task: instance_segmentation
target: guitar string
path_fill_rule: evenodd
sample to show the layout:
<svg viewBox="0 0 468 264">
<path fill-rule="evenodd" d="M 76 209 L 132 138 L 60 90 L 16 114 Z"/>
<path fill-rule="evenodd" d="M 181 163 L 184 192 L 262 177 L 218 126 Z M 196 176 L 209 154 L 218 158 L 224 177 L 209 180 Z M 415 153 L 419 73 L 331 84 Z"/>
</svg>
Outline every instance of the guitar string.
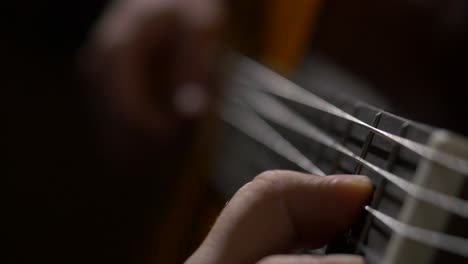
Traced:
<svg viewBox="0 0 468 264">
<path fill-rule="evenodd" d="M 366 264 L 373 264 L 382 263 L 381 256 L 375 252 L 376 251 L 372 249 L 364 244 L 364 243 L 356 241 L 356 240 L 352 238 L 348 241 L 352 242 L 350 243 L 355 246 L 358 250 L 362 252 L 362 253 L 366 258 Z"/>
<path fill-rule="evenodd" d="M 288 151 L 276 151 L 275 143 L 284 141 L 288 142 L 284 145 L 290 146 L 295 149 L 292 145 L 273 128 L 252 110 L 241 110 L 239 101 L 230 99 L 239 106 L 235 108 L 232 106 L 225 106 L 222 111 L 220 117 L 227 123 L 241 132 L 267 147 L 286 159 L 301 167 L 300 163 L 301 161 L 293 157 L 289 156 L 290 152 Z M 357 242 L 354 240 L 353 242 L 355 246 L 361 250 L 371 261 L 370 263 L 379 263 L 379 257 L 375 252 L 362 242 Z M 315 172 L 311 170 L 305 170 L 320 176 L 325 176 L 325 174 L 314 164 L 309 160 L 312 165 L 311 168 L 315 167 L 319 171 Z M 283 145 L 283 143 L 279 143 L 278 145 Z M 269 138 L 266 141 L 265 138 Z"/>
<path fill-rule="evenodd" d="M 468 253 L 465 248 L 468 248 L 468 240 L 463 238 L 417 227 L 405 224 L 369 206 L 365 206 L 366 211 L 387 226 L 394 232 L 402 236 L 416 241 L 423 244 L 447 251 L 461 256 L 468 257 Z M 267 123 L 253 111 L 241 111 L 233 110 L 233 108 L 225 108 L 222 114 L 222 118 L 229 124 L 236 128 L 242 128 L 240 131 L 258 140 L 257 136 L 253 137 L 250 133 L 260 126 L 255 123 L 244 123 L 245 121 L 250 119 L 251 121 L 262 120 L 262 122 Z M 379 257 L 367 246 L 361 242 L 354 241 L 354 244 L 371 260 L 375 263 L 379 263 Z M 273 130 L 267 130 L 270 132 L 275 130 L 271 127 L 268 127 Z M 251 127 L 248 129 L 244 129 L 249 126 Z M 248 116 L 257 116 L 253 118 Z"/>
<path fill-rule="evenodd" d="M 245 76 L 251 76 L 250 80 L 260 84 L 259 88 L 284 98 L 304 105 L 349 121 L 366 128 L 381 136 L 401 145 L 424 158 L 462 174 L 468 177 L 468 161 L 454 155 L 426 146 L 414 141 L 395 135 L 374 127 L 360 120 L 321 98 L 261 65 L 246 57 L 242 57 L 240 67 L 239 77 L 236 81 L 243 81 L 239 78 L 245 78 Z M 248 83 L 248 87 L 258 87 Z"/>
<path fill-rule="evenodd" d="M 316 166 L 288 141 L 277 132 L 261 118 L 256 115 L 241 115 L 237 112 L 241 110 L 235 110 L 228 106 L 226 106 L 224 110 L 225 114 L 222 116 L 227 122 L 258 142 L 262 144 L 306 171 L 315 175 L 325 176 L 325 173 Z"/>
<path fill-rule="evenodd" d="M 305 136 L 317 142 L 335 150 L 345 155 L 385 178 L 392 183 L 408 194 L 419 200 L 429 203 L 465 218 L 468 218 L 468 201 L 432 190 L 426 188 L 413 183 L 381 168 L 371 163 L 357 155 L 350 150 L 327 135 L 318 128 L 305 120 L 296 113 L 293 112 L 269 95 L 252 91 L 244 95 L 246 100 L 252 108 L 262 116 L 280 125 Z"/>
<path fill-rule="evenodd" d="M 440 249 L 468 258 L 468 239 L 463 238 L 430 230 L 417 227 L 406 224 L 399 221 L 379 211 L 368 206 L 365 206 L 366 211 L 388 227 L 394 232 L 403 237 Z"/>
</svg>

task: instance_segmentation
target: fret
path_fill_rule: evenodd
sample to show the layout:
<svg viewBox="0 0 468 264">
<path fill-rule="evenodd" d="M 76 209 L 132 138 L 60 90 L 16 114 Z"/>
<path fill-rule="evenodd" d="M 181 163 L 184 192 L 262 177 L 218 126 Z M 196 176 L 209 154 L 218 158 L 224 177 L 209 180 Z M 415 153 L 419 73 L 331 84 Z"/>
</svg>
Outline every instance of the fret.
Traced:
<svg viewBox="0 0 468 264">
<path fill-rule="evenodd" d="M 468 212 L 461 208 L 468 208 L 468 202 L 457 197 L 458 193 L 444 193 L 431 191 L 431 186 L 422 186 L 416 180 L 422 165 L 428 162 L 446 170 L 448 175 L 457 174 L 468 176 L 467 161 L 459 156 L 467 156 L 468 146 L 461 155 L 452 153 L 451 149 L 441 149 L 429 144 L 432 136 L 440 132 L 439 129 L 405 119 L 369 105 L 335 95 L 315 95 L 278 76 L 273 76 L 264 68 L 258 70 L 250 62 L 244 65 L 239 74 L 248 82 L 242 81 L 240 86 L 248 89 L 239 89 L 240 98 L 247 101 L 251 110 L 267 121 L 279 133 L 307 157 L 319 168 L 328 174 L 362 174 L 367 176 L 374 182 L 375 190 L 369 205 L 370 209 L 398 221 L 408 204 L 408 200 L 414 200 L 421 204 L 428 204 L 436 210 L 451 216 L 451 222 L 468 224 Z M 395 236 L 393 229 L 374 217 L 371 213 L 363 213 L 360 221 L 343 235 L 328 245 L 325 253 L 354 253 L 363 254 L 369 262 L 388 261 L 389 248 L 395 247 Z M 457 247 L 465 244 L 464 240 L 447 238 L 454 246 L 453 251 L 434 240 L 428 241 L 439 259 L 449 256 L 456 258 L 462 253 Z M 449 228 L 443 228 L 434 233 L 436 237 L 443 239 Z M 279 160 L 274 167 L 290 168 Z M 270 97 L 281 104 L 269 106 Z M 455 230 L 449 231 L 457 235 L 467 235 Z M 271 151 L 264 151 L 264 155 L 270 155 Z M 285 107 L 283 110 L 268 107 Z M 456 180 L 458 176 L 453 176 L 449 181 Z M 263 96 L 268 99 L 258 101 Z M 443 250 L 436 250 L 437 246 Z"/>
<path fill-rule="evenodd" d="M 370 144 L 371 144 L 375 134 L 371 131 L 369 131 L 366 138 L 365 142 L 362 148 L 362 151 L 360 157 L 364 159 L 366 159 L 367 153 L 368 153 Z M 374 116 L 374 120 L 372 121 L 372 125 L 373 127 L 377 127 L 379 123 L 380 119 L 382 115 L 382 112 L 380 111 Z M 355 174 L 360 174 L 362 170 L 363 167 L 361 163 L 357 164 L 355 170 Z"/>
<path fill-rule="evenodd" d="M 375 208 L 379 208 L 379 205 L 383 196 L 384 196 L 384 191 L 388 181 L 385 178 L 381 178 L 374 191 L 373 196 L 371 199 L 371 207 Z M 367 244 L 369 243 L 369 233 L 371 226 L 373 222 L 373 218 L 372 215 L 366 215 L 365 220 L 358 243 Z M 385 166 L 385 170 L 392 171 L 394 165 L 399 152 L 400 146 L 394 143 L 390 152 L 389 157 Z M 399 131 L 398 135 L 404 137 L 408 129 L 409 122 L 404 122 Z M 355 253 L 359 253 L 357 248 Z"/>
</svg>

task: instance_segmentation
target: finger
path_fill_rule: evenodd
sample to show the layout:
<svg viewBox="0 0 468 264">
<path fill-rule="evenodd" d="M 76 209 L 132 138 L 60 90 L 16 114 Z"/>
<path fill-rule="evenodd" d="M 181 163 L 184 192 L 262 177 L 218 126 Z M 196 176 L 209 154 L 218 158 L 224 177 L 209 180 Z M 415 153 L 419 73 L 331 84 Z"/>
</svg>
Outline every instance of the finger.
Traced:
<svg viewBox="0 0 468 264">
<path fill-rule="evenodd" d="M 341 255 L 319 256 L 297 255 L 275 255 L 264 258 L 256 264 L 364 264 L 364 260 L 361 256 L 351 255 Z"/>
<path fill-rule="evenodd" d="M 180 121 L 173 114 L 172 94 L 175 89 L 177 76 L 176 71 L 177 67 L 176 58 L 180 48 L 182 26 L 177 16 L 175 9 L 170 9 L 153 17 L 147 18 L 139 22 L 127 43 L 113 51 L 115 57 L 108 60 L 112 62 L 110 86 L 112 90 L 108 92 L 113 104 L 122 117 L 152 133 L 162 136 L 171 134 Z"/>
<path fill-rule="evenodd" d="M 273 171 L 262 174 L 239 190 L 223 211 L 201 247 L 195 254 L 195 260 L 198 254 L 212 256 L 224 263 L 252 263 L 265 256 L 290 250 L 292 246 L 299 245 L 314 248 L 320 247 L 352 224 L 370 195 L 372 188 L 371 182 L 364 176 L 343 175 L 322 177 L 289 171 Z"/>
<path fill-rule="evenodd" d="M 88 51 L 94 78 L 99 80 L 104 88 L 103 94 L 118 117 L 163 138 L 169 135 L 185 121 L 180 117 L 197 115 L 208 105 L 210 97 L 207 89 L 212 85 L 206 84 L 213 79 L 210 62 L 215 59 L 211 54 L 215 52 L 217 22 L 212 0 L 202 0 L 197 3 L 161 0 L 157 1 L 139 1 L 131 2 L 125 1 L 118 1 L 97 27 Z"/>
<path fill-rule="evenodd" d="M 177 36 L 181 26 L 177 18 L 177 6 L 167 1 L 141 1 L 116 1 L 97 25 L 90 42 L 84 51 L 86 71 L 97 88 L 96 92 L 106 101 L 104 106 L 109 106 L 111 113 L 115 118 L 143 131 L 148 131 L 160 138 L 164 138 L 173 129 L 175 120 L 166 114 L 162 109 L 167 108 L 164 103 L 169 101 L 165 92 L 173 86 L 170 82 L 171 76 L 170 74 L 174 67 L 172 60 L 176 53 Z"/>
<path fill-rule="evenodd" d="M 178 58 L 178 69 L 177 73 L 179 77 L 174 96 L 174 104 L 178 113 L 185 117 L 196 117 L 201 115 L 206 112 L 214 101 L 217 85 L 215 84 L 216 68 L 214 64 L 219 51 L 218 42 L 222 25 L 222 17 L 220 1 L 208 0 L 190 0 L 188 1 L 183 1 L 180 7 L 181 19 L 184 25 L 183 37 L 182 44 Z"/>
</svg>

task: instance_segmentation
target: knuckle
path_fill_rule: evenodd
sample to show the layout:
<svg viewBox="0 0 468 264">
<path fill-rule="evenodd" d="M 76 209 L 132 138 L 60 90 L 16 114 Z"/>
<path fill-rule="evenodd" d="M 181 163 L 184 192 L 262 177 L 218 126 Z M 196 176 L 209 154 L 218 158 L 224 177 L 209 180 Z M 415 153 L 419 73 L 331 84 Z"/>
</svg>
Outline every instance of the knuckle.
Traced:
<svg viewBox="0 0 468 264">
<path fill-rule="evenodd" d="M 261 260 L 256 263 L 257 264 L 272 264 L 277 263 L 276 258 L 275 256 L 268 256 L 261 259 Z"/>
<path fill-rule="evenodd" d="M 270 170 L 263 172 L 256 176 L 253 180 L 253 182 L 258 181 L 266 181 L 272 184 L 277 181 L 277 180 L 280 176 L 282 174 L 281 171 L 275 170 Z"/>
<path fill-rule="evenodd" d="M 277 193 L 278 189 L 278 183 L 277 179 L 279 174 L 278 171 L 266 171 L 256 176 L 251 182 L 244 185 L 237 193 L 254 193 L 259 196 L 265 199 L 265 198 L 273 196 Z"/>
</svg>

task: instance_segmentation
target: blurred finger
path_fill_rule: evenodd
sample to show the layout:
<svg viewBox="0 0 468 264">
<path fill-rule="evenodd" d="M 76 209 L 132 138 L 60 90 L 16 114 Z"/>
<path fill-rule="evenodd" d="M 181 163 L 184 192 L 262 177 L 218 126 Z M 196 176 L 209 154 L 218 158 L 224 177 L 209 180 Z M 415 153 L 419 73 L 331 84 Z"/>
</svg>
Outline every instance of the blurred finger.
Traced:
<svg viewBox="0 0 468 264">
<path fill-rule="evenodd" d="M 218 27 L 217 16 L 204 10 L 210 8 L 212 0 L 203 0 L 198 3 L 191 1 L 169 1 L 165 0 L 151 1 L 137 1 L 119 1 L 111 7 L 109 12 L 97 27 L 92 43 L 88 49 L 88 58 L 91 58 L 94 78 L 99 81 L 103 96 L 108 99 L 110 105 L 117 117 L 123 119 L 157 135 L 169 135 L 183 122 L 180 118 L 196 116 L 210 104 L 213 73 L 211 68 L 214 57 Z"/>
<path fill-rule="evenodd" d="M 217 74 L 215 64 L 217 55 L 219 55 L 218 39 L 220 35 L 220 31 L 222 24 L 222 16 L 221 12 L 220 1 L 206 0 L 190 0 L 189 4 L 181 5 L 182 21 L 184 25 L 183 39 L 178 59 L 177 73 L 179 77 L 174 98 L 174 105 L 179 114 L 185 117 L 195 117 L 201 115 L 210 107 L 214 100 L 217 86 L 215 82 L 215 77 Z"/>
</svg>

